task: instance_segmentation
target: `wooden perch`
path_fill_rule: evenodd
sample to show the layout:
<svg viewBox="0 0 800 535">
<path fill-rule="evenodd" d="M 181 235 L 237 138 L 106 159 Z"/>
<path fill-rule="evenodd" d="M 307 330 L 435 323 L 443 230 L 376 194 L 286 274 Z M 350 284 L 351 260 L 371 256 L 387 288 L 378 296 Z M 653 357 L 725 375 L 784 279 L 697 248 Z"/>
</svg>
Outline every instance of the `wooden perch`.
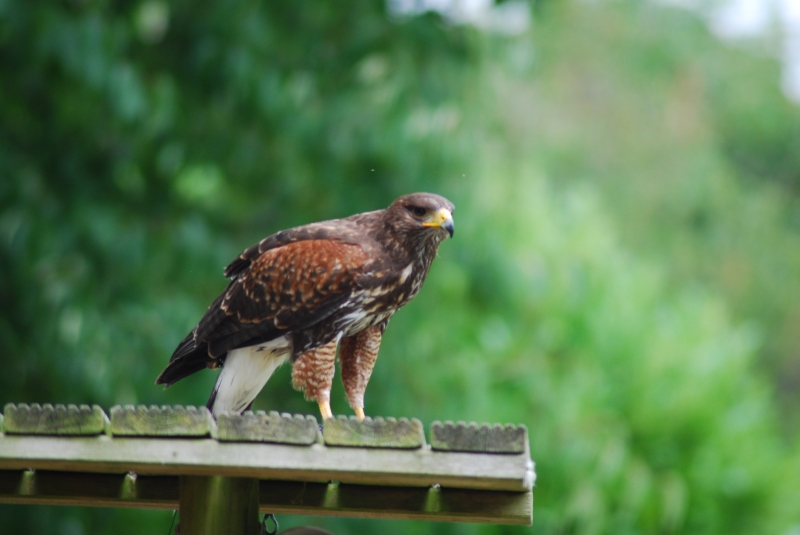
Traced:
<svg viewBox="0 0 800 535">
<path fill-rule="evenodd" d="M 241 415 L 221 415 L 216 423 L 204 407 L 113 407 L 110 422 L 99 407 L 6 406 L 0 441 L 0 502 L 181 509 L 181 530 L 184 535 L 205 535 L 212 524 L 218 531 L 238 535 L 249 533 L 257 521 L 256 510 L 274 513 L 530 525 L 532 517 L 532 490 L 535 477 L 524 427 L 437 423 L 431 427 L 431 446 L 426 445 L 423 426 L 418 420 L 373 419 L 362 422 L 345 418 L 324 421 L 323 442 L 315 418 L 258 412 Z"/>
</svg>

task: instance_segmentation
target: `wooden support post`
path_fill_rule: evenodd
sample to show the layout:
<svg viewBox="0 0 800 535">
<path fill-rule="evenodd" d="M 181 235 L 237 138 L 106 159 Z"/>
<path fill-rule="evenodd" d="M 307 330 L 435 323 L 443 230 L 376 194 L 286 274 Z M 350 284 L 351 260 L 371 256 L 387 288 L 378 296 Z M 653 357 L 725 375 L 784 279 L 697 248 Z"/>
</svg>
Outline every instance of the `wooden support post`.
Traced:
<svg viewBox="0 0 800 535">
<path fill-rule="evenodd" d="M 259 531 L 259 483 L 258 479 L 212 476 L 180 476 L 180 535 L 258 535 Z"/>
</svg>

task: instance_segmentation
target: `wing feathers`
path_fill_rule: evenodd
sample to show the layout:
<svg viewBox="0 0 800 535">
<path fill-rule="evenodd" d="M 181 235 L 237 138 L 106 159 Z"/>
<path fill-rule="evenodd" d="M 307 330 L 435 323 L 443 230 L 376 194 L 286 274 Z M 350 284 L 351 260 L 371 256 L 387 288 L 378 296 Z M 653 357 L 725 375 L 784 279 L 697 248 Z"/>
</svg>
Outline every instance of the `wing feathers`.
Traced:
<svg viewBox="0 0 800 535">
<path fill-rule="evenodd" d="M 282 231 L 263 239 L 257 244 L 247 249 L 228 265 L 224 271 L 225 277 L 233 279 L 247 270 L 253 262 L 266 252 L 281 247 L 297 242 L 322 240 L 329 241 L 336 241 L 353 245 L 364 245 L 365 226 L 378 218 L 385 211 L 379 210 L 346 218 L 314 223 Z"/>
<path fill-rule="evenodd" d="M 156 384 L 163 384 L 168 386 L 185 377 L 203 369 L 207 366 L 208 355 L 204 347 L 196 347 L 194 339 L 194 330 L 187 335 L 173 354 L 168 365 L 162 373 L 157 377 Z"/>
<path fill-rule="evenodd" d="M 250 261 L 247 267 L 236 276 L 227 289 L 209 308 L 194 332 L 193 347 L 186 340 L 187 348 L 175 350 L 190 353 L 195 347 L 207 347 L 207 353 L 214 357 L 221 357 L 229 350 L 269 341 L 289 332 L 305 329 L 325 319 L 345 305 L 359 288 L 357 281 L 367 257 L 362 247 L 333 240 L 315 239 L 295 242 L 268 249 Z M 287 239 L 279 234 L 268 239 Z"/>
</svg>

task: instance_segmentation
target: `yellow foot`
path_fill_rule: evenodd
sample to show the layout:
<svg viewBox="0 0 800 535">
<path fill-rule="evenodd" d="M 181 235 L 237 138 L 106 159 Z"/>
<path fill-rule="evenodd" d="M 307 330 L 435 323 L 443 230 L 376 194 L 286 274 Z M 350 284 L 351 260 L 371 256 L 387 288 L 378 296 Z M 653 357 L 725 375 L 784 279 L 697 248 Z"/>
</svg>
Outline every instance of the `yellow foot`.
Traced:
<svg viewBox="0 0 800 535">
<path fill-rule="evenodd" d="M 333 418 L 333 415 L 330 406 L 330 402 L 324 401 L 326 402 L 320 402 L 318 403 L 321 415 L 324 420 L 328 419 Z"/>
<path fill-rule="evenodd" d="M 353 409 L 355 413 L 357 418 L 360 422 L 365 420 L 365 416 L 363 408 L 364 407 L 357 407 Z"/>
</svg>

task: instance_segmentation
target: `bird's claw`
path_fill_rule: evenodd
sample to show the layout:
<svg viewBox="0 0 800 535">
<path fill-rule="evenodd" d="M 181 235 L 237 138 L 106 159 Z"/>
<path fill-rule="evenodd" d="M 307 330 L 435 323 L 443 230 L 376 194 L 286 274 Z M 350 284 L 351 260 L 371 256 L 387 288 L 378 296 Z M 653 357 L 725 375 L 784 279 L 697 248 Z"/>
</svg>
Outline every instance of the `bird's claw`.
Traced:
<svg viewBox="0 0 800 535">
<path fill-rule="evenodd" d="M 355 407 L 354 410 L 356 416 L 359 422 L 363 422 L 365 418 L 364 410 L 363 407 Z"/>
<path fill-rule="evenodd" d="M 322 419 L 325 420 L 333 418 L 332 409 L 331 411 L 330 403 L 326 401 L 318 403 Z"/>
</svg>

